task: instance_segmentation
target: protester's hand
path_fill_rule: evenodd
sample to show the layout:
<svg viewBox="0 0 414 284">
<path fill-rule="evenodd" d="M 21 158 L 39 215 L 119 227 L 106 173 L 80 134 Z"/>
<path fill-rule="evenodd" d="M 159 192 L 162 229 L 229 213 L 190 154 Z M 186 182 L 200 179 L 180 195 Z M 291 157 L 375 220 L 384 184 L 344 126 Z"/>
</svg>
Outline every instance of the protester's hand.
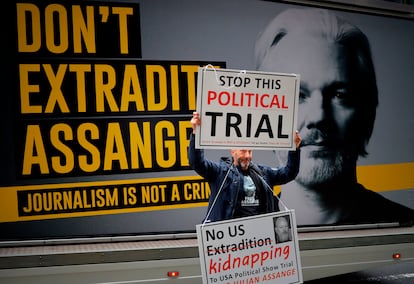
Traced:
<svg viewBox="0 0 414 284">
<path fill-rule="evenodd" d="M 297 129 L 295 132 L 295 136 L 294 140 L 296 147 L 297 150 L 300 146 L 301 140 L 302 140 L 299 134 L 299 132 Z"/>
<path fill-rule="evenodd" d="M 190 121 L 192 125 L 193 130 L 193 134 L 197 133 L 196 132 L 196 128 L 201 124 L 200 116 L 198 112 L 193 112 L 193 115 L 191 121 Z"/>
</svg>

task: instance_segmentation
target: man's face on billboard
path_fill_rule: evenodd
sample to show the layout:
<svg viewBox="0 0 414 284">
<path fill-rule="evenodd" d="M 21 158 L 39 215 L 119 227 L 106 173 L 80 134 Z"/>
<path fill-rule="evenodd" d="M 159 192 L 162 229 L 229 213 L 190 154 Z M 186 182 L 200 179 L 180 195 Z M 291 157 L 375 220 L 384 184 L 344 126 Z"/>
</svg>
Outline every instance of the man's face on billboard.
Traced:
<svg viewBox="0 0 414 284">
<path fill-rule="evenodd" d="M 301 87 L 299 103 L 298 124 L 298 129 L 302 138 L 301 149 L 301 159 L 300 172 L 295 180 L 307 186 L 312 186 L 327 183 L 341 175 L 346 168 L 352 168 L 356 161 L 356 147 L 358 122 L 356 118 L 358 110 L 355 95 L 351 91 L 350 72 L 358 70 L 350 70 L 346 51 L 343 46 L 320 37 L 297 33 L 295 34 L 288 34 L 274 47 L 269 51 L 262 65 L 262 70 L 289 73 L 295 73 L 300 75 Z"/>
</svg>

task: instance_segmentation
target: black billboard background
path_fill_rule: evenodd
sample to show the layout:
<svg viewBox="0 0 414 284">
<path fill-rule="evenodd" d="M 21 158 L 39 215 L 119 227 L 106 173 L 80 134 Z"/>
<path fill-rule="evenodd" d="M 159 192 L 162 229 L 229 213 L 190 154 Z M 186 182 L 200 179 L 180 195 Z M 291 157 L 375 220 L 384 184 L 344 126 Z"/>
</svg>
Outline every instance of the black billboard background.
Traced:
<svg viewBox="0 0 414 284">
<path fill-rule="evenodd" d="M 198 63 L 225 62 L 229 68 L 249 69 L 252 65 L 251 49 L 253 36 L 268 20 L 267 15 L 258 19 L 254 13 L 270 7 L 268 14 L 276 12 L 292 5 L 268 1 L 230 1 L 226 4 L 219 2 L 211 4 L 204 2 L 199 6 L 191 1 L 179 1 L 180 5 L 173 1 L 144 1 L 122 2 L 89 2 L 94 5 L 113 3 L 136 7 L 140 12 L 134 31 L 134 55 L 112 54 L 117 52 L 109 42 L 108 31 L 100 28 L 97 37 L 100 48 L 97 55 L 67 53 L 53 56 L 45 60 L 55 66 L 62 63 L 86 60 L 90 63 L 100 62 L 117 65 L 125 60 L 158 62 L 171 61 L 179 64 L 183 62 Z M 103 215 L 57 219 L 25 221 L 0 224 L 0 239 L 25 239 L 100 235 L 139 234 L 194 231 L 194 225 L 200 221 L 205 211 L 204 207 L 182 209 L 158 210 L 146 212 L 113 214 L 109 212 Z M 16 39 L 17 33 L 14 16 L 14 3 L 8 1 L 3 4 L 7 9 L 2 9 L 2 20 L 5 31 L 6 52 L 2 52 L 4 67 L 2 71 L 2 94 L 0 130 L 1 143 L 0 186 L 17 185 L 26 185 L 61 182 L 85 181 L 93 177 L 93 180 L 118 179 L 134 176 L 132 172 L 111 172 L 109 176 L 98 173 L 81 176 L 75 171 L 72 175 L 22 178 L 18 169 L 21 167 L 18 157 L 22 154 L 22 145 L 15 141 L 21 141 L 25 119 L 21 119 L 20 106 L 13 96 L 19 93 L 18 70 L 18 63 L 39 61 L 49 57 L 44 49 L 38 53 L 16 57 L 17 44 Z M 389 148 L 380 143 L 374 143 L 370 150 L 374 153 L 365 163 L 370 164 L 379 164 L 391 162 L 413 162 L 413 154 L 410 147 L 400 146 L 407 151 L 385 150 Z M 406 70 L 398 74 L 389 74 L 390 70 L 399 70 L 391 67 L 399 64 L 390 58 L 377 59 L 379 71 L 388 75 L 390 80 L 380 80 L 380 89 L 387 89 L 388 94 L 404 86 L 393 85 L 390 81 L 402 82 L 397 77 L 405 78 L 413 70 Z M 374 139 L 388 141 L 390 136 L 396 137 L 395 133 L 401 133 L 410 123 L 401 124 L 401 129 L 395 130 L 393 118 L 388 115 L 377 118 L 376 128 L 383 124 L 392 131 L 388 134 L 374 131 Z M 192 171 L 178 167 L 179 172 L 159 171 L 147 171 L 142 177 L 154 176 L 183 175 L 195 175 Z M 396 37 L 382 45 L 383 49 L 395 47 L 399 41 L 408 46 L 412 44 L 409 40 Z M 355 17 L 359 23 L 373 28 L 368 15 L 355 13 Z M 411 27 L 412 21 L 378 16 L 386 27 L 388 21 L 406 23 Z M 182 17 L 185 32 L 175 33 L 171 29 L 180 24 L 168 25 L 176 21 Z M 192 109 L 179 114 L 180 120 L 189 119 Z M 212 38 L 210 33 L 221 32 L 214 35 L 216 41 L 208 42 L 203 38 Z M 66 121 L 57 112 L 52 119 Z M 36 1 L 36 5 L 43 6 L 53 2 Z M 413 136 L 408 134 L 408 146 L 414 143 Z M 210 153 L 213 160 L 224 152 Z M 238 45 L 246 33 L 245 45 Z M 401 112 L 407 121 L 412 115 Z M 268 159 L 265 154 L 259 154 L 258 159 Z M 374 38 L 383 31 L 373 30 Z M 223 21 L 213 20 L 217 13 Z M 147 24 L 158 20 L 158 25 L 152 26 Z M 381 105 L 391 101 L 384 95 L 385 99 Z M 177 7 L 181 5 L 185 5 L 185 10 Z M 34 115 L 30 119 L 41 120 Z M 103 121 L 113 119 L 104 116 Z M 233 35 L 237 40 L 231 40 L 231 36 L 225 35 Z M 113 58 L 122 58 L 114 63 Z M 76 3 L 66 3 L 63 5 L 75 5 Z M 77 123 L 75 118 L 70 124 Z M 405 199 L 403 194 L 399 199 Z"/>
</svg>

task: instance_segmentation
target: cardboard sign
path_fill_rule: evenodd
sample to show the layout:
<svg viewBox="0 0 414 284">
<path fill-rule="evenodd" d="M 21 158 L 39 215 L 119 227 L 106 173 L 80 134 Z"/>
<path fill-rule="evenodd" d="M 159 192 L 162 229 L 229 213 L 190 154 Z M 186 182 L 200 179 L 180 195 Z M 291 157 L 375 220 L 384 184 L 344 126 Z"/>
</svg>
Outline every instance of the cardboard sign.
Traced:
<svg viewBox="0 0 414 284">
<path fill-rule="evenodd" d="M 297 113 L 300 84 L 299 75 L 254 71 L 247 71 L 224 69 L 205 68 L 200 67 L 198 74 L 197 99 L 197 109 L 200 114 L 201 126 L 197 128 L 196 143 L 196 148 L 222 148 L 276 149 L 295 150 L 294 138 L 297 122 Z"/>
<path fill-rule="evenodd" d="M 197 225 L 197 235 L 203 284 L 218 283 L 302 283 L 303 279 L 302 274 L 295 217 L 293 209 L 286 211 L 253 216 L 249 217 Z"/>
</svg>

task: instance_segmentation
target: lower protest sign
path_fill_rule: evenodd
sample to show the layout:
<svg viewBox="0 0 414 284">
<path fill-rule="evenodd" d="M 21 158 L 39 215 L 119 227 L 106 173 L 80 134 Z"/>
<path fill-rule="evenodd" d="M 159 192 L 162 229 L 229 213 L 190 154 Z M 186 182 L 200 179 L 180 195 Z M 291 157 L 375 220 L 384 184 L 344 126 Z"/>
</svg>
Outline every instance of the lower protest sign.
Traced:
<svg viewBox="0 0 414 284">
<path fill-rule="evenodd" d="M 259 283 L 302 283 L 303 279 L 299 251 L 295 216 L 293 210 L 266 214 L 236 219 L 197 225 L 197 235 L 203 284 L 212 283 L 236 284 Z"/>
</svg>

